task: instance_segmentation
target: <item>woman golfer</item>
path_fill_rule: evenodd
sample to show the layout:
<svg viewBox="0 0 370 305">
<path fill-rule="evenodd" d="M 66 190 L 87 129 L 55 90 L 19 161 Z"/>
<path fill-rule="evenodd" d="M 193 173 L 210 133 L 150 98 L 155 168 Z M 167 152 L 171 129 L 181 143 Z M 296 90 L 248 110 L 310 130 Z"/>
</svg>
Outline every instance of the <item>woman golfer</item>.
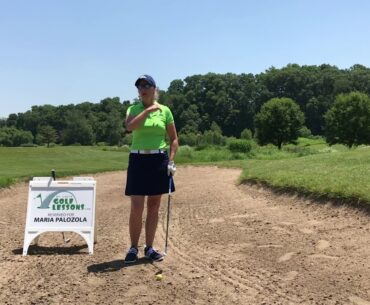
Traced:
<svg viewBox="0 0 370 305">
<path fill-rule="evenodd" d="M 127 180 L 125 192 L 131 199 L 131 207 L 129 223 L 129 230 L 131 241 L 131 246 L 125 258 L 125 263 L 127 264 L 136 262 L 138 257 L 138 244 L 142 226 L 142 218 L 144 207 L 145 198 L 147 195 L 147 213 L 145 225 L 145 242 L 146 246 L 144 250 L 145 257 L 154 261 L 159 261 L 163 260 L 163 255 L 153 248 L 153 243 L 156 231 L 158 220 L 158 215 L 162 194 L 169 192 L 169 180 L 176 170 L 174 159 L 178 146 L 178 141 L 177 134 L 172 113 L 168 107 L 157 103 L 157 93 L 156 84 L 153 78 L 148 75 L 142 75 L 136 80 L 135 85 L 138 90 L 141 102 L 133 105 L 128 108 L 125 122 L 127 130 L 133 132 L 132 144 L 127 173 Z M 170 153 L 168 157 L 166 149 L 167 145 L 164 139 L 167 133 L 170 143 Z M 172 182 L 171 192 L 176 191 Z"/>
</svg>

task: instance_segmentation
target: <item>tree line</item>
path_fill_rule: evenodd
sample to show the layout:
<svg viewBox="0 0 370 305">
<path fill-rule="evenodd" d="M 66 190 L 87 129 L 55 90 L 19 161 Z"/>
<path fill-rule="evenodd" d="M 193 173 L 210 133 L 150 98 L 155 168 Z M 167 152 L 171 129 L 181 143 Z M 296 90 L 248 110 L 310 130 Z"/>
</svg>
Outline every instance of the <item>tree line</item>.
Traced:
<svg viewBox="0 0 370 305">
<path fill-rule="evenodd" d="M 325 136 L 330 144 L 342 141 L 343 137 L 355 136 L 351 132 L 339 134 L 338 122 L 341 111 L 331 111 L 335 105 L 345 105 L 344 100 L 351 96 L 349 104 L 359 100 L 363 101 L 356 111 L 362 111 L 361 126 L 356 123 L 358 112 L 353 110 L 348 119 L 356 130 L 355 137 L 363 139 L 351 143 L 347 141 L 348 146 L 364 143 L 369 122 L 367 115 L 367 101 L 370 94 L 370 69 L 361 65 L 355 65 L 347 69 L 340 69 L 335 66 L 325 64 L 319 65 L 304 65 L 290 64 L 280 69 L 272 67 L 260 74 L 236 74 L 230 73 L 222 74 L 210 73 L 203 75 L 195 75 L 172 81 L 168 89 L 159 91 L 160 102 L 169 106 L 173 112 L 180 137 L 203 134 L 212 131 L 220 133 L 224 136 L 240 138 L 243 131 L 248 130 L 255 135 L 261 144 L 272 143 L 278 146 L 291 140 L 297 136 L 297 130 L 302 128 L 312 135 Z M 65 145 L 77 144 L 88 145 L 103 143 L 110 145 L 120 145 L 129 141 L 129 135 L 124 131 L 123 121 L 130 101 L 122 101 L 117 97 L 104 99 L 98 103 L 84 102 L 80 104 L 54 107 L 50 105 L 34 106 L 25 113 L 12 114 L 7 118 L 0 120 L 0 145 L 15 146 L 29 142 L 38 144 L 59 143 Z M 292 132 L 292 136 L 281 138 L 281 134 L 289 130 Z M 283 127 L 288 112 L 291 117 L 287 126 Z M 271 102 L 279 106 L 269 108 Z M 343 114 L 341 124 L 346 124 Z M 271 139 L 268 134 L 274 134 L 275 139 Z M 280 134 L 276 135 L 276 129 L 281 129 Z M 275 125 L 267 127 L 273 121 Z M 339 98 L 343 102 L 336 102 Z M 271 113 L 266 115 L 266 111 Z M 261 114 L 262 109 L 265 113 Z"/>
<path fill-rule="evenodd" d="M 79 144 L 84 145 L 91 145 L 103 142 L 109 145 L 116 145 L 121 143 L 124 136 L 122 121 L 130 104 L 129 100 L 121 102 L 118 97 L 102 99 L 99 103 L 84 102 L 76 105 L 71 104 L 67 105 L 54 106 L 50 105 L 36 106 L 32 106 L 31 110 L 24 113 L 12 114 L 6 119 L 0 120 L 0 144 L 7 146 L 16 146 L 20 144 L 18 139 L 22 137 L 24 143 L 48 144 L 53 143 L 65 145 Z M 12 137 L 13 134 L 17 136 Z"/>
</svg>

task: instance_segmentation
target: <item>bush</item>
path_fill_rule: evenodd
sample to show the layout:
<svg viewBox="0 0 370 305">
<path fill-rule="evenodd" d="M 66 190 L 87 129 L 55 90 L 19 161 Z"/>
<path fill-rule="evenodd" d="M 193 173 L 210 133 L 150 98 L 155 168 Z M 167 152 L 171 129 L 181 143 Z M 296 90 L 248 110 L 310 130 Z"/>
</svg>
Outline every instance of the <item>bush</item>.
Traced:
<svg viewBox="0 0 370 305">
<path fill-rule="evenodd" d="M 225 138 L 220 132 L 211 130 L 208 130 L 204 132 L 203 137 L 203 141 L 208 144 L 211 145 L 218 145 L 223 146 L 226 144 L 226 140 Z"/>
<path fill-rule="evenodd" d="M 179 134 L 179 140 L 181 144 L 181 145 L 196 146 L 197 144 L 198 135 L 194 133 L 181 133 L 183 134 Z"/>
<path fill-rule="evenodd" d="M 122 140 L 122 144 L 125 145 L 131 145 L 132 143 L 132 133 L 128 133 L 130 134 L 126 134 Z"/>
<path fill-rule="evenodd" d="M 309 129 L 305 126 L 304 126 L 300 128 L 299 132 L 299 136 L 305 138 L 312 138 L 312 134 L 310 129 Z"/>
<path fill-rule="evenodd" d="M 231 152 L 235 153 L 239 152 L 242 153 L 246 153 L 250 152 L 252 148 L 252 144 L 250 141 L 244 140 L 234 139 L 236 140 L 230 140 L 228 144 L 228 148 Z"/>
<path fill-rule="evenodd" d="M 179 147 L 179 150 L 177 154 L 179 156 L 188 158 L 192 158 L 193 154 L 193 148 L 188 145 L 184 145 Z"/>
<path fill-rule="evenodd" d="M 31 132 L 30 131 L 26 131 L 14 128 L 15 127 L 2 127 L 4 128 L 0 128 L 0 145 L 5 146 L 11 146 L 15 147 L 24 144 L 32 143 L 33 141 L 33 137 Z"/>
<path fill-rule="evenodd" d="M 254 137 L 252 137 L 252 132 L 251 130 L 246 128 L 246 129 L 243 130 L 240 135 L 240 138 L 246 140 L 250 140 Z"/>
<path fill-rule="evenodd" d="M 202 134 L 196 134 L 191 132 L 185 133 L 181 133 L 179 136 L 179 140 L 182 146 L 183 145 L 188 145 L 193 147 L 195 146 L 198 148 L 202 149 L 206 147 L 215 145 L 218 146 L 224 146 L 226 143 L 226 137 L 225 137 L 218 131 L 211 130 L 207 130 Z"/>
</svg>

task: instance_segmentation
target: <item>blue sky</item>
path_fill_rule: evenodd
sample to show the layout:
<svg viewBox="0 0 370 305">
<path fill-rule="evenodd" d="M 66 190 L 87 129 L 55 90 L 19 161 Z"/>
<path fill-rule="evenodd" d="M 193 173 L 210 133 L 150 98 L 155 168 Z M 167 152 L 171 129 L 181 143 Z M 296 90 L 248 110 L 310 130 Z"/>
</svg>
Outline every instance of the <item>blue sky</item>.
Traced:
<svg viewBox="0 0 370 305">
<path fill-rule="evenodd" d="M 11 113 L 26 112 L 33 105 L 45 105 L 77 104 L 86 101 L 96 103 L 105 98 L 118 96 L 123 100 L 131 100 L 138 96 L 133 82 L 141 74 L 152 74 L 160 88 L 166 90 L 173 79 L 182 79 L 195 74 L 218 73 L 260 73 L 272 66 L 280 68 L 290 63 L 309 65 L 331 64 L 343 69 L 358 63 L 370 67 L 370 1 L 360 0 L 262 0 L 258 1 L 240 0 L 137 1 L 37 0 L 0 0 L 0 117 L 6 117 Z"/>
</svg>

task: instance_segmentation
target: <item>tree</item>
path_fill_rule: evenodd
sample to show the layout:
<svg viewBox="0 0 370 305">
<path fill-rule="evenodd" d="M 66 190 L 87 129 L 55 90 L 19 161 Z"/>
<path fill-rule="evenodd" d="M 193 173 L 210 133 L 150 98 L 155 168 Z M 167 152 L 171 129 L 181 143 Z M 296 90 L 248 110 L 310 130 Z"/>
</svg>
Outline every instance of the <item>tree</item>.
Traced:
<svg viewBox="0 0 370 305">
<path fill-rule="evenodd" d="M 349 69 L 349 78 L 352 84 L 352 91 L 357 91 L 365 93 L 369 95 L 370 93 L 370 68 L 368 68 L 362 65 L 356 64 Z M 339 92 L 342 93 L 349 93 L 347 92 Z"/>
<path fill-rule="evenodd" d="M 6 127 L 6 121 L 8 121 L 4 118 L 0 118 L 0 128 L 5 127 Z"/>
<path fill-rule="evenodd" d="M 201 123 L 201 119 L 199 114 L 198 111 L 198 107 L 195 105 L 191 105 L 181 113 L 178 118 L 179 120 L 179 126 L 183 132 L 187 133 L 190 132 L 194 132 L 194 133 L 198 132 L 200 123 Z"/>
<path fill-rule="evenodd" d="M 89 123 L 92 127 L 96 142 L 104 142 L 110 145 L 120 145 L 124 136 L 123 133 L 123 123 L 126 111 L 129 105 L 127 101 L 120 103 L 118 96 L 116 98 L 107 98 L 101 101 L 97 110 L 99 110 L 94 113 L 90 113 L 87 119 Z"/>
<path fill-rule="evenodd" d="M 172 96 L 176 96 L 179 102 L 181 97 L 185 100 L 181 103 L 172 103 L 177 125 L 181 114 L 192 106 L 196 106 L 197 112 L 199 115 L 200 121 L 197 127 L 199 132 L 204 132 L 210 129 L 212 122 L 216 122 L 221 129 L 222 133 L 228 136 L 238 136 L 243 129 L 248 128 L 253 128 L 253 119 L 255 112 L 255 106 L 254 101 L 256 94 L 256 80 L 252 74 L 245 74 L 237 75 L 232 73 L 222 74 L 209 73 L 205 75 L 194 75 L 184 79 L 185 84 L 182 88 L 183 83 L 177 81 L 170 85 L 169 90 Z M 180 126 L 179 130 L 188 125 L 180 122 Z"/>
<path fill-rule="evenodd" d="M 36 136 L 39 126 L 44 126 L 49 125 L 55 128 L 54 124 L 57 119 L 56 112 L 56 107 L 51 105 L 43 105 L 41 106 L 32 106 L 31 111 L 27 111 L 22 118 L 22 122 L 23 126 L 18 123 L 17 128 L 31 131 L 34 136 Z"/>
<path fill-rule="evenodd" d="M 168 93 L 173 94 L 181 94 L 184 88 L 184 82 L 182 80 L 178 79 L 171 81 L 169 88 L 168 89 Z"/>
<path fill-rule="evenodd" d="M 110 145 L 117 145 L 121 144 L 124 135 L 123 132 L 123 125 L 122 118 L 119 112 L 117 111 L 111 111 L 107 117 L 106 126 L 107 126 L 106 131 L 106 138 L 105 136 L 106 142 Z"/>
<path fill-rule="evenodd" d="M 11 127 L 17 127 L 17 122 L 18 118 L 17 114 L 13 113 L 14 114 L 10 114 L 6 121 L 6 126 Z"/>
<path fill-rule="evenodd" d="M 64 145 L 78 144 L 85 145 L 89 145 L 93 144 L 94 140 L 94 136 L 92 128 L 82 113 L 78 111 L 71 111 L 67 116 L 67 125 L 63 132 L 62 139 Z"/>
<path fill-rule="evenodd" d="M 260 144 L 263 145 L 270 143 L 277 146 L 280 150 L 283 143 L 292 143 L 298 138 L 299 132 L 304 123 L 304 115 L 297 104 L 291 98 L 273 98 L 263 105 L 260 112 L 255 117 L 255 123 L 257 130 L 257 139 Z"/>
<path fill-rule="evenodd" d="M 211 128 L 212 122 L 218 123 L 223 135 L 228 136 L 239 137 L 242 131 L 247 128 L 255 133 L 255 116 L 266 102 L 273 98 L 290 98 L 298 104 L 305 117 L 305 123 L 313 135 L 323 135 L 325 126 L 324 114 L 328 111 L 333 104 L 337 95 L 358 91 L 370 95 L 370 68 L 357 64 L 347 69 L 340 69 L 335 66 L 327 64 L 301 66 L 293 63 L 281 68 L 271 67 L 264 72 L 256 75 L 249 73 L 236 74 L 230 73 L 221 74 L 211 73 L 189 76 L 182 80 L 177 78 L 171 82 L 167 91 L 159 90 L 159 101 L 170 108 L 174 116 L 178 132 L 183 134 L 187 133 L 202 134 Z M 65 129 L 71 130 L 71 124 L 68 117 L 70 112 L 79 111 L 88 126 L 84 133 L 93 141 L 114 144 L 119 143 L 122 139 L 122 123 L 125 117 L 127 108 L 132 104 L 128 101 L 121 102 L 119 97 L 106 98 L 97 103 L 85 102 L 78 104 L 63 105 L 55 107 L 51 105 L 33 106 L 31 110 L 24 113 L 11 114 L 5 121 L 0 119 L 0 126 L 14 127 L 20 130 L 31 131 L 35 138 L 40 126 L 50 125 L 57 131 L 58 135 L 69 134 L 71 139 L 74 135 Z M 92 129 L 92 138 L 89 134 L 89 125 Z M 132 102 L 140 102 L 137 98 Z"/>
<path fill-rule="evenodd" d="M 47 145 L 48 148 L 50 144 L 51 143 L 55 143 L 57 139 L 58 136 L 56 131 L 52 126 L 48 125 L 44 126 L 39 127 L 38 133 L 36 137 L 37 142 L 41 144 L 44 143 L 48 144 Z"/>
<path fill-rule="evenodd" d="M 314 97 L 310 99 L 306 105 L 306 120 L 308 128 L 310 128 L 311 132 L 316 135 L 317 134 L 321 134 L 324 123 L 323 112 L 324 114 L 327 110 L 327 105 L 323 102 L 319 101 L 316 97 Z"/>
<path fill-rule="evenodd" d="M 370 144 L 370 99 L 368 95 L 358 92 L 350 92 L 352 93 L 338 95 L 333 105 L 325 115 L 326 129 L 326 140 L 330 145 L 338 143 L 344 144 L 351 148 L 354 144 L 356 146 L 362 144 Z"/>
</svg>

